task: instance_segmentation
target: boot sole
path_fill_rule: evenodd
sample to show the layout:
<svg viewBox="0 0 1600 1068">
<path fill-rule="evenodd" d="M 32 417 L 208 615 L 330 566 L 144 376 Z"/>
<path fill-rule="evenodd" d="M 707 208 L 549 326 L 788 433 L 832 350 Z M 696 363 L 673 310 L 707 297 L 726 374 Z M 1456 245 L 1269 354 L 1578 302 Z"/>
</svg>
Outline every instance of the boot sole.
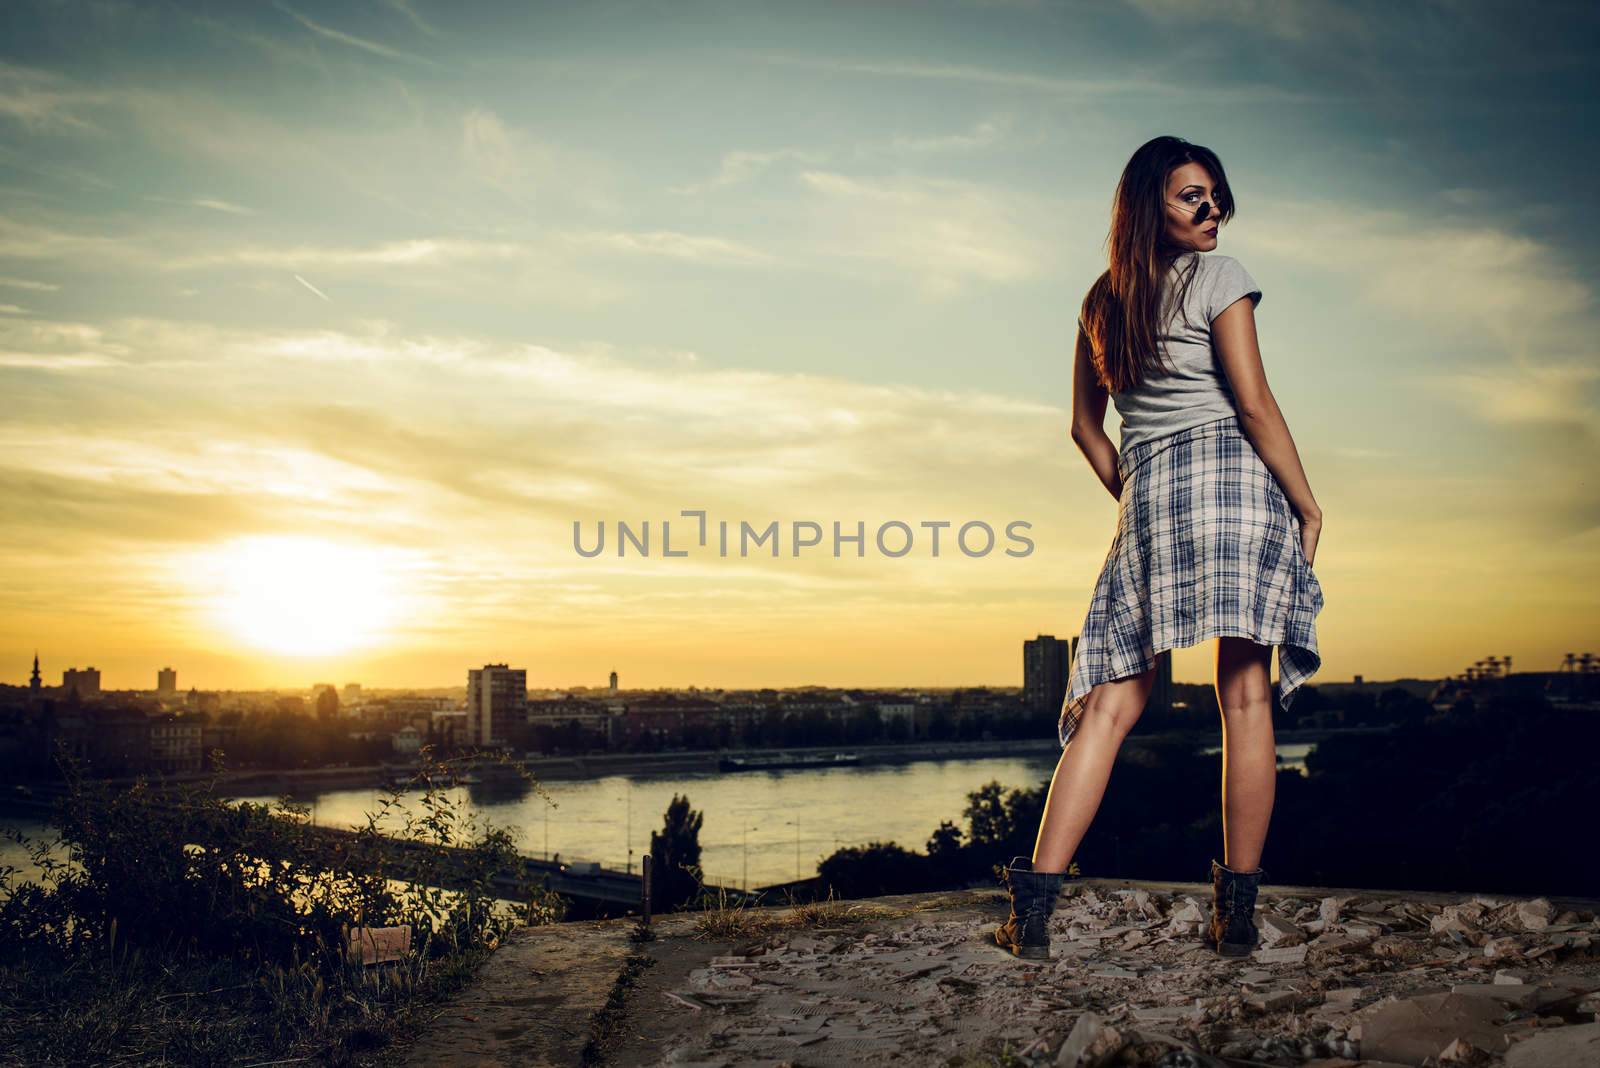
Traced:
<svg viewBox="0 0 1600 1068">
<path fill-rule="evenodd" d="M 1201 939 L 1202 945 L 1214 951 L 1218 956 L 1237 957 L 1246 957 L 1252 955 L 1259 943 L 1231 943 L 1225 942 L 1220 945 L 1208 935 L 1202 935 Z"/>
<path fill-rule="evenodd" d="M 1050 951 L 1046 948 L 1020 946 L 1005 940 L 998 929 L 995 932 L 995 940 L 998 945 L 1017 957 L 1031 959 L 1051 959 Z"/>
</svg>

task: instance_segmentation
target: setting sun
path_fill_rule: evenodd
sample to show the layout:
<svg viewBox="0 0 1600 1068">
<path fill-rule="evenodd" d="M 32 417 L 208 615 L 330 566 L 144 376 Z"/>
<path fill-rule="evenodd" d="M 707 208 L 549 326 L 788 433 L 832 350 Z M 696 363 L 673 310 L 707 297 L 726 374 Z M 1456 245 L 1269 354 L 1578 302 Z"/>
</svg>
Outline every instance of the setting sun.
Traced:
<svg viewBox="0 0 1600 1068">
<path fill-rule="evenodd" d="M 369 546 L 335 543 L 320 538 L 289 536 L 259 536 L 236 539 L 216 548 L 202 565 L 213 616 L 229 633 L 256 650 L 300 656 L 343 652 L 375 643 L 399 613 L 395 568 L 386 561 L 382 550 Z"/>
</svg>

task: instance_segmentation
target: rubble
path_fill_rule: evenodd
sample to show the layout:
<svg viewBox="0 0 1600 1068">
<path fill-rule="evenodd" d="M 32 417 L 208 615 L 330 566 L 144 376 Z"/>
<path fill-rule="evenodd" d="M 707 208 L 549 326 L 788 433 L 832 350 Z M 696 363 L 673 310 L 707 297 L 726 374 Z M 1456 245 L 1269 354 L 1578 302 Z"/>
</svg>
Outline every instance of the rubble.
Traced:
<svg viewBox="0 0 1600 1068">
<path fill-rule="evenodd" d="M 745 938 L 701 933 L 744 929 L 735 924 L 702 925 L 691 912 L 656 917 L 653 938 L 635 947 L 655 960 L 630 985 L 604 1054 L 605 1064 L 790 1068 L 887 1063 L 954 1065 L 1003 1063 L 1051 1068 L 1314 1066 L 1318 1068 L 1480 1068 L 1487 1065 L 1539 1068 L 1600 1064 L 1600 926 L 1593 902 L 1562 910 L 1549 900 L 1262 888 L 1256 918 L 1264 940 L 1248 958 L 1222 958 L 1198 940 L 1209 909 L 1191 884 L 1085 882 L 1068 886 L 1051 918 L 1052 959 L 1015 959 L 995 944 L 991 929 L 1006 915 L 1006 895 L 998 888 L 879 898 L 840 910 L 870 909 L 830 924 L 828 910 L 758 909 Z M 520 967 L 545 970 L 532 946 L 543 937 L 557 954 L 574 952 L 574 941 L 557 928 L 527 930 Z M 617 972 L 615 956 L 597 962 L 592 999 Z M 503 1024 L 475 1010 L 480 1036 Z M 522 1004 L 537 995 L 531 977 Z"/>
<path fill-rule="evenodd" d="M 656 1056 L 616 1063 L 683 1065 L 934 1063 L 1008 1053 L 1012 1063 L 1078 1068 L 1117 1064 L 1214 1065 L 1242 1064 L 1399 1065 L 1464 1068 L 1488 1065 L 1600 1064 L 1595 999 L 1600 988 L 1599 924 L 1593 911 L 1557 914 L 1550 901 L 1483 897 L 1434 905 L 1403 894 L 1262 895 L 1257 907 L 1262 943 L 1247 959 L 1223 960 L 1197 941 L 1210 904 L 1190 892 L 1081 886 L 1068 888 L 1051 918 L 1053 960 L 1015 960 L 994 945 L 990 931 L 1004 913 L 1004 894 L 970 891 L 965 901 L 875 924 L 872 930 L 802 931 L 774 936 L 739 958 L 720 956 L 689 972 L 677 994 L 702 999 L 728 988 L 731 973 L 743 981 L 741 1000 L 720 1002 L 716 1014 L 698 1014 Z"/>
<path fill-rule="evenodd" d="M 1600 1021 L 1587 1024 L 1550 1029 L 1529 1037 L 1510 1050 L 1504 1062 L 1511 1068 L 1591 1068 L 1600 1061 Z"/>
</svg>

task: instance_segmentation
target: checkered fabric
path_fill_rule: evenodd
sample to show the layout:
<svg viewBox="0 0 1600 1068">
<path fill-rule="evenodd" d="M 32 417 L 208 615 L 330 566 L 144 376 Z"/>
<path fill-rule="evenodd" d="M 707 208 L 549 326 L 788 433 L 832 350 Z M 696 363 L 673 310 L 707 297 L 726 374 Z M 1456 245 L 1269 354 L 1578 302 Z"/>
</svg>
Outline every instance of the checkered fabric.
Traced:
<svg viewBox="0 0 1600 1068">
<path fill-rule="evenodd" d="M 1320 585 L 1303 553 L 1298 520 L 1282 490 L 1233 416 L 1138 444 L 1120 454 L 1119 469 L 1123 482 L 1116 532 L 1095 587 L 1074 656 L 1058 728 L 1060 745 L 1067 746 L 1080 721 L 1089 691 L 1097 684 L 1148 671 L 1162 651 L 1190 646 L 1221 635 L 1241 636 L 1278 647 L 1279 677 L 1275 696 L 1286 711 L 1295 693 L 1320 667 L 1314 619 L 1324 605 Z"/>
</svg>

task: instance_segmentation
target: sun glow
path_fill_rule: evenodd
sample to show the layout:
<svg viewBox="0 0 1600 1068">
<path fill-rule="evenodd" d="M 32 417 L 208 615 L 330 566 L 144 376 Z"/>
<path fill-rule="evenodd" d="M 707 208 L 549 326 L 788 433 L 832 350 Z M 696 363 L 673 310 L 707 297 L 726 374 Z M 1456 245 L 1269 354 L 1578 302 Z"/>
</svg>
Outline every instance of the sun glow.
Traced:
<svg viewBox="0 0 1600 1068">
<path fill-rule="evenodd" d="M 214 617 L 218 624 L 241 641 L 258 650 L 296 656 L 335 654 L 376 643 L 399 612 L 401 598 L 396 567 L 379 547 L 337 543 L 315 537 L 259 536 L 238 538 L 216 548 L 205 563 Z"/>
</svg>

